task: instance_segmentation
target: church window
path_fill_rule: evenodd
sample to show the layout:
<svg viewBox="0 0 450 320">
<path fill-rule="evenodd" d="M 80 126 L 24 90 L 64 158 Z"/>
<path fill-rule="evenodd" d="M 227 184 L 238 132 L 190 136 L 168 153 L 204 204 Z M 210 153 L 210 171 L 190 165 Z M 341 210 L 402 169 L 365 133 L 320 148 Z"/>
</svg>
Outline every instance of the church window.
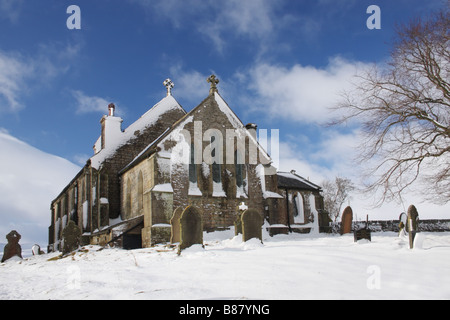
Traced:
<svg viewBox="0 0 450 320">
<path fill-rule="evenodd" d="M 236 150 L 234 155 L 235 159 L 233 160 L 235 160 L 236 182 L 236 186 L 239 188 L 243 186 L 244 176 L 244 166 L 241 154 Z"/>
<path fill-rule="evenodd" d="M 127 179 L 126 188 L 126 195 L 125 204 L 126 206 L 125 211 L 127 216 L 129 217 L 131 214 L 131 210 L 132 206 L 131 201 L 131 182 L 129 178 Z"/>
<path fill-rule="evenodd" d="M 215 159 L 212 165 L 212 170 L 213 182 L 220 183 L 221 181 L 221 168 L 220 164 L 216 162 L 216 160 Z M 216 148 L 213 148 L 211 151 L 211 157 L 214 159 L 216 156 Z M 211 136 L 211 145 L 212 145 L 216 138 L 215 136 Z"/>
<path fill-rule="evenodd" d="M 304 210 L 303 199 L 302 195 L 298 192 L 297 193 L 294 197 L 293 200 L 294 213 L 293 211 L 294 217 L 294 223 L 304 223 Z"/>
<path fill-rule="evenodd" d="M 189 181 L 192 183 L 197 183 L 197 170 L 195 162 L 195 151 L 194 144 L 191 144 L 190 158 L 189 169 Z"/>
<path fill-rule="evenodd" d="M 138 179 L 138 193 L 137 197 L 138 201 L 138 209 L 140 212 L 143 208 L 143 176 L 142 172 L 139 172 Z"/>
</svg>

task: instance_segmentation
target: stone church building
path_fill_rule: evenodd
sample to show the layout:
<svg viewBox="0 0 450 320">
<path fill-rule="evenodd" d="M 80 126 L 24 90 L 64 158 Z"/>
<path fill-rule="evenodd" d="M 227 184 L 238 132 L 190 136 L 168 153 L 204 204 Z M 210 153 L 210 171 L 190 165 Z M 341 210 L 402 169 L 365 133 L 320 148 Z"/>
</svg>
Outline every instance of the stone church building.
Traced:
<svg viewBox="0 0 450 320">
<path fill-rule="evenodd" d="M 164 83 L 167 89 L 167 95 L 127 128 L 122 130 L 122 119 L 116 116 L 114 103 L 108 106 L 108 114 L 100 118 L 101 133 L 94 145 L 94 154 L 80 171 L 51 203 L 51 224 L 49 228 L 49 238 L 48 251 L 60 250 L 63 230 L 70 220 L 80 227 L 82 235 L 81 244 L 113 245 L 128 249 L 146 247 L 159 243 L 174 241 L 173 228 L 175 212 L 192 205 L 200 212 L 204 231 L 220 230 L 232 227 L 240 212 L 239 206 L 258 210 L 264 218 L 264 227 L 272 234 L 282 233 L 319 231 L 319 227 L 325 226 L 321 188 L 293 172 L 277 172 L 270 157 L 258 142 L 255 124 L 244 125 L 220 95 L 217 88 L 218 80 L 212 76 L 207 79 L 211 86 L 209 94 L 200 104 L 189 112 L 185 111 L 172 95 L 173 83 L 168 79 Z"/>
</svg>

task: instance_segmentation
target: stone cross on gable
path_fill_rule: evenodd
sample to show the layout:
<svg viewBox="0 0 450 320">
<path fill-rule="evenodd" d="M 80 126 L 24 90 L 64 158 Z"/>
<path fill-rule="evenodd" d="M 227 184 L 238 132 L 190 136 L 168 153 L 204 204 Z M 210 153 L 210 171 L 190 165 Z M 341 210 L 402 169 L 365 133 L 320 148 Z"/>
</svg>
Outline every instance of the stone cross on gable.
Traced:
<svg viewBox="0 0 450 320">
<path fill-rule="evenodd" d="M 174 86 L 174 84 L 170 79 L 166 79 L 163 83 L 163 84 L 167 89 L 167 96 L 170 96 L 171 95 L 171 91 Z"/>
<path fill-rule="evenodd" d="M 219 84 L 219 79 L 217 79 L 215 75 L 211 75 L 211 76 L 207 78 L 207 82 L 211 84 L 210 93 L 210 95 L 214 93 L 214 92 L 218 92 L 217 87 L 218 82 Z"/>
</svg>

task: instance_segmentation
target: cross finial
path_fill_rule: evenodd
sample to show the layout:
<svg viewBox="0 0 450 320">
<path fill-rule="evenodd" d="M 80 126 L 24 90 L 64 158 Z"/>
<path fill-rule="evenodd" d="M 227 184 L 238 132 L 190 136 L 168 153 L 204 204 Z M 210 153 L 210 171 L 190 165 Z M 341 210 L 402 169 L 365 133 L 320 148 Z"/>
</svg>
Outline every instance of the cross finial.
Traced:
<svg viewBox="0 0 450 320">
<path fill-rule="evenodd" d="M 214 92 L 218 92 L 217 87 L 218 82 L 219 84 L 219 79 L 217 79 L 215 75 L 211 75 L 211 76 L 207 78 L 207 82 L 211 84 L 210 93 L 211 96 Z"/>
<path fill-rule="evenodd" d="M 245 203 L 246 202 L 241 202 L 238 208 L 239 208 L 240 211 L 245 211 L 249 208 L 248 207 Z"/>
<path fill-rule="evenodd" d="M 171 95 L 171 91 L 174 86 L 174 84 L 170 79 L 166 79 L 163 83 L 163 84 L 167 89 L 167 96 L 170 96 Z"/>
</svg>

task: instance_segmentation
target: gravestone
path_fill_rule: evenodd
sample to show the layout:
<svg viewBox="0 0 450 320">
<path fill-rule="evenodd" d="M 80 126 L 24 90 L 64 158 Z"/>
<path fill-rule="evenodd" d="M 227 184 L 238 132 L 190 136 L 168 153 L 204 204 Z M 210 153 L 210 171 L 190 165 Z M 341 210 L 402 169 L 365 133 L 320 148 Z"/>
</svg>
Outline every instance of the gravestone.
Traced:
<svg viewBox="0 0 450 320">
<path fill-rule="evenodd" d="M 418 230 L 417 219 L 418 221 L 418 213 L 416 208 L 414 205 L 410 205 L 408 209 L 407 216 L 407 223 L 409 235 L 409 240 L 410 248 L 411 250 L 414 246 L 414 239 L 416 234 Z"/>
<path fill-rule="evenodd" d="M 178 254 L 182 250 L 196 244 L 199 244 L 203 245 L 203 227 L 202 218 L 201 214 L 198 209 L 192 206 L 188 206 L 182 213 L 180 219 L 180 242 Z"/>
<path fill-rule="evenodd" d="M 242 226 L 243 242 L 247 241 L 253 238 L 257 238 L 262 241 L 262 233 L 263 217 L 257 210 L 253 209 L 248 209 L 241 215 Z"/>
<path fill-rule="evenodd" d="M 182 213 L 183 213 L 183 207 L 179 207 L 174 210 L 173 215 L 170 221 L 171 227 L 171 235 L 170 242 L 172 243 L 176 243 L 180 242 L 180 218 Z"/>
<path fill-rule="evenodd" d="M 11 258 L 15 256 L 17 256 L 22 259 L 22 250 L 20 245 L 19 244 L 20 238 L 21 240 L 21 236 L 17 231 L 13 230 L 6 236 L 8 243 L 5 245 L 4 250 L 3 256 L 1 261 L 2 263 Z"/>
<path fill-rule="evenodd" d="M 350 206 L 347 206 L 344 210 L 342 215 L 341 226 L 340 234 L 342 235 L 347 233 L 351 233 L 352 223 L 353 218 L 353 214 L 352 210 Z"/>
<path fill-rule="evenodd" d="M 32 246 L 32 254 L 35 255 L 41 255 L 45 253 L 43 252 L 38 244 L 36 244 Z"/>
<path fill-rule="evenodd" d="M 80 228 L 76 225 L 74 221 L 70 220 L 67 225 L 64 229 L 62 233 L 63 241 L 63 249 L 61 253 L 66 254 L 78 249 L 80 244 L 81 236 L 81 232 Z"/>
<path fill-rule="evenodd" d="M 369 224 L 368 215 L 366 217 L 366 226 L 364 227 L 354 231 L 354 242 L 356 242 L 363 239 L 371 241 L 371 232 L 369 228 Z"/>
<path fill-rule="evenodd" d="M 242 213 L 239 213 L 236 218 L 234 222 L 235 232 L 235 236 L 242 234 L 242 222 L 241 217 L 242 219 Z"/>
</svg>

